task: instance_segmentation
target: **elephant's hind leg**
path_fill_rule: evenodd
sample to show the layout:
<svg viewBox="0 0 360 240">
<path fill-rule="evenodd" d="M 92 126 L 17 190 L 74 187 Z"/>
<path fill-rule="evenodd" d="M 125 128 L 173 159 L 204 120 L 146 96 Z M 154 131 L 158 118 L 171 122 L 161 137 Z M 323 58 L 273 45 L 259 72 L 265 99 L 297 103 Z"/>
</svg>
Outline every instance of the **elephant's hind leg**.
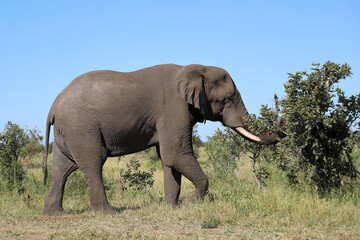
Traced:
<svg viewBox="0 0 360 240">
<path fill-rule="evenodd" d="M 90 203 L 93 210 L 103 212 L 109 214 L 115 214 L 116 212 L 114 208 L 112 208 L 107 199 L 107 197 L 104 189 L 102 175 L 102 165 L 101 167 L 93 168 L 84 168 L 83 171 L 86 178 L 89 186 L 90 198 Z"/>
<path fill-rule="evenodd" d="M 90 197 L 90 202 L 91 206 L 94 211 L 100 211 L 105 213 L 112 214 L 116 213 L 115 209 L 111 207 L 107 199 L 103 184 L 102 171 L 103 166 L 107 158 L 107 154 L 105 149 L 97 144 L 90 144 L 89 142 L 85 148 L 76 148 L 72 153 L 74 156 L 76 163 L 84 174 L 87 181 L 89 187 Z"/>
<path fill-rule="evenodd" d="M 44 209 L 43 213 L 47 215 L 59 215 L 63 214 L 62 200 L 63 200 L 64 189 L 66 181 L 69 175 L 78 168 L 76 164 L 68 158 L 60 151 L 55 142 L 54 142 L 53 146 L 52 169 L 52 175 L 50 187 L 44 203 Z"/>
</svg>

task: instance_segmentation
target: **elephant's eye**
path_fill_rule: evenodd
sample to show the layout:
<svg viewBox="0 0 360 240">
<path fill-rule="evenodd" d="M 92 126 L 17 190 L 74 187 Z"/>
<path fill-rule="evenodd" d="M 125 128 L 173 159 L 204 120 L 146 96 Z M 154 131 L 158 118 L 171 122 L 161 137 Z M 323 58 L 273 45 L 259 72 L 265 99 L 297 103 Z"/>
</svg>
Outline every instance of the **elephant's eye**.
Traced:
<svg viewBox="0 0 360 240">
<path fill-rule="evenodd" d="M 226 104 L 228 102 L 232 102 L 233 101 L 232 97 L 226 97 L 225 100 Z"/>
</svg>

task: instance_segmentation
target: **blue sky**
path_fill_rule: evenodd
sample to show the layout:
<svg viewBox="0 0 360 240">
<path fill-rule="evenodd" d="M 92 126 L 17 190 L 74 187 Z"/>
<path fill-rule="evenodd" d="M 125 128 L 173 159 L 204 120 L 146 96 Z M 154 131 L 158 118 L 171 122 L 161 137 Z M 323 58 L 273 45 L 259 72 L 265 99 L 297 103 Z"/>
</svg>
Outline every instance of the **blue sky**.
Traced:
<svg viewBox="0 0 360 240">
<path fill-rule="evenodd" d="M 283 97 L 284 89 L 283 85 L 287 80 L 287 74 L 302 70 L 310 70 L 312 62 L 324 63 L 329 60 L 339 63 L 347 63 L 352 67 L 353 77 L 341 83 L 340 87 L 349 95 L 360 92 L 360 1 L 275 1 L 87 1 L 27 1 L 0 1 L 0 8 L 0 131 L 9 119 L 23 127 L 38 128 L 45 136 L 45 121 L 53 100 L 70 81 L 81 74 L 92 70 L 107 69 L 119 71 L 131 71 L 158 64 L 169 63 L 184 65 L 196 63 L 221 67 L 227 70 L 235 81 L 249 112 L 257 114 L 262 103 L 271 105 L 274 92 Z M 199 125 L 199 133 L 204 140 L 215 132 L 213 131 L 222 124 L 209 122 Z"/>
</svg>

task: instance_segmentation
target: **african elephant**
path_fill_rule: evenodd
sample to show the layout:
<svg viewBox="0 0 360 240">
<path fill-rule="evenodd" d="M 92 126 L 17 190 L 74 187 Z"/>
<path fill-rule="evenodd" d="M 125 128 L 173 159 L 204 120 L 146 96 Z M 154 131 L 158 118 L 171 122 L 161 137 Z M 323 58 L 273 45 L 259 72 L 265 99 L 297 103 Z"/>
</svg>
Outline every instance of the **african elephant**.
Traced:
<svg viewBox="0 0 360 240">
<path fill-rule="evenodd" d="M 90 202 L 93 209 L 113 214 L 114 210 L 109 204 L 103 186 L 102 169 L 107 157 L 119 156 L 134 153 L 155 145 L 163 166 L 165 202 L 176 205 L 180 192 L 182 174 L 195 185 L 195 191 L 189 200 L 196 200 L 204 197 L 208 189 L 208 180 L 193 154 L 192 143 L 192 128 L 197 122 L 212 121 L 220 121 L 223 125 L 231 128 L 248 140 L 261 144 L 272 144 L 277 142 L 277 134 L 273 133 L 268 135 L 256 135 L 247 131 L 247 119 L 249 115 L 245 107 L 240 94 L 229 74 L 221 68 L 198 65 L 183 66 L 170 64 L 165 64 L 126 73 L 111 71 L 94 71 L 83 74 L 72 81 L 56 98 L 49 112 L 46 125 L 46 147 L 44 168 L 46 174 L 50 127 L 54 124 L 54 140 L 52 164 L 52 178 L 49 190 L 45 200 L 44 214 L 59 214 L 63 213 L 62 202 L 65 183 L 68 176 L 75 170 L 79 168 L 84 174 L 88 183 L 90 195 Z"/>
</svg>

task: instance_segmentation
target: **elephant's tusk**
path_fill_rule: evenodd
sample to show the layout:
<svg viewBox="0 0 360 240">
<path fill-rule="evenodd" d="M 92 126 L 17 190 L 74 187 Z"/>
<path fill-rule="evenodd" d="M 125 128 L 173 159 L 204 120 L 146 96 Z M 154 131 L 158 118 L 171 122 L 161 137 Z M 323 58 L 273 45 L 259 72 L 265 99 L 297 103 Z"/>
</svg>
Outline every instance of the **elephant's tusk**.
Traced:
<svg viewBox="0 0 360 240">
<path fill-rule="evenodd" d="M 234 129 L 240 134 L 246 138 L 247 138 L 255 142 L 262 142 L 262 140 L 257 136 L 247 131 L 245 128 L 241 127 L 238 127 Z"/>
<path fill-rule="evenodd" d="M 253 134 L 246 130 L 246 129 L 242 127 L 238 127 L 234 130 L 244 137 L 249 140 L 256 143 L 261 144 L 272 144 L 277 142 L 276 137 L 273 138 L 269 136 L 269 137 L 264 138 L 260 138 L 260 137 Z"/>
</svg>

